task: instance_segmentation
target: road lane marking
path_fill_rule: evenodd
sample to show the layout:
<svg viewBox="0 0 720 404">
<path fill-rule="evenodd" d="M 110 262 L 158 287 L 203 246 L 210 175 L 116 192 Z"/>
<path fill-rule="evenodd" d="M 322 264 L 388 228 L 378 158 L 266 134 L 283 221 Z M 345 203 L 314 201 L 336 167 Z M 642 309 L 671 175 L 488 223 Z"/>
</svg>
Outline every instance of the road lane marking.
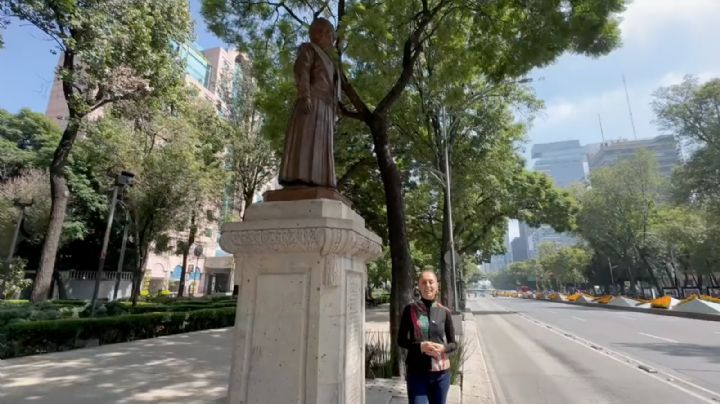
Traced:
<svg viewBox="0 0 720 404">
<path fill-rule="evenodd" d="M 635 320 L 635 318 L 633 317 L 628 316 L 624 315 L 618 315 L 618 317 L 619 317 L 630 320 Z"/>
<path fill-rule="evenodd" d="M 586 320 L 585 319 L 574 316 L 571 317 L 579 321 L 586 322 Z"/>
<path fill-rule="evenodd" d="M 550 326 L 523 313 L 517 313 L 521 318 L 537 326 L 549 329 L 549 331 L 561 336 L 582 346 L 589 348 L 593 348 L 596 352 L 620 363 L 630 366 L 659 381 L 686 393 L 706 403 L 715 404 L 719 401 L 720 393 L 713 391 L 684 379 L 674 374 L 669 374 L 664 371 L 658 371 L 658 373 L 648 373 L 639 369 L 638 365 L 645 365 L 641 361 L 618 351 L 614 351 L 594 344 L 590 341 L 556 327 Z M 699 394 L 697 391 L 707 393 L 710 397 Z"/>
<path fill-rule="evenodd" d="M 650 334 L 639 332 L 639 334 L 652 338 L 668 342 L 673 343 L 678 343 L 678 341 L 667 338 L 657 336 Z"/>
</svg>

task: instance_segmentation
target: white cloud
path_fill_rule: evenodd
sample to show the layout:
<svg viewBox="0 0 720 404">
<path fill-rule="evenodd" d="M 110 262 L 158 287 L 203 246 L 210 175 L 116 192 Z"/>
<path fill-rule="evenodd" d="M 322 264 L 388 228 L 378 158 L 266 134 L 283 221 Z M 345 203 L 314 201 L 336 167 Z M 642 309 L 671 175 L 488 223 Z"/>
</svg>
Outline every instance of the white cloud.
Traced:
<svg viewBox="0 0 720 404">
<path fill-rule="evenodd" d="M 682 82 L 686 74 L 682 73 L 674 72 L 667 72 L 660 80 L 658 86 L 662 86 L 664 87 L 678 84 Z M 705 82 L 711 79 L 720 77 L 720 69 L 713 71 L 709 71 L 711 70 L 691 74 L 698 78 L 701 82 Z"/>
<path fill-rule="evenodd" d="M 631 138 L 633 134 L 624 88 L 620 85 L 595 95 L 575 97 L 558 97 L 546 101 L 546 108 L 536 120 L 531 132 L 534 142 L 565 140 L 572 138 L 579 138 L 587 143 L 600 140 L 600 131 L 598 118 L 600 114 L 606 138 Z M 644 138 L 660 135 L 653 121 L 655 117 L 651 107 L 652 95 L 657 88 L 677 84 L 683 81 L 685 73 L 669 72 L 658 78 L 652 78 L 636 83 L 628 82 L 628 90 L 634 121 L 639 137 Z M 693 74 L 703 82 L 720 76 L 720 69 L 708 70 Z"/>
<path fill-rule="evenodd" d="M 716 0 L 634 0 L 628 4 L 627 9 L 622 16 L 623 20 L 621 24 L 622 36 L 625 43 L 637 42 L 642 43 L 648 43 L 661 36 L 676 33 L 676 28 L 681 27 L 689 36 L 698 40 L 714 40 L 720 33 L 720 24 L 717 23 L 720 16 L 720 1 Z"/>
</svg>

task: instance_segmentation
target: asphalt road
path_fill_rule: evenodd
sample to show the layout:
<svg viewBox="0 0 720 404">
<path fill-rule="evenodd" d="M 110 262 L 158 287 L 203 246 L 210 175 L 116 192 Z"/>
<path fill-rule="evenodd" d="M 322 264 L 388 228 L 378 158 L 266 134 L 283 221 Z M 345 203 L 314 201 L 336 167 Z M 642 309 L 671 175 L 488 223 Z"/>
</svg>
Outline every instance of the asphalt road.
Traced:
<svg viewBox="0 0 720 404">
<path fill-rule="evenodd" d="M 497 298 L 481 298 L 468 301 L 474 313 L 496 393 L 499 403 L 553 403 L 574 400 L 596 403 L 683 403 L 718 402 L 720 395 L 720 322 L 713 322 L 593 308 L 530 300 Z M 659 373 L 652 374 L 638 368 L 638 362 L 628 363 L 622 355 L 656 369 Z M 592 344 L 601 349 L 607 348 L 609 352 L 592 348 Z M 574 335 L 586 341 L 578 343 Z"/>
</svg>

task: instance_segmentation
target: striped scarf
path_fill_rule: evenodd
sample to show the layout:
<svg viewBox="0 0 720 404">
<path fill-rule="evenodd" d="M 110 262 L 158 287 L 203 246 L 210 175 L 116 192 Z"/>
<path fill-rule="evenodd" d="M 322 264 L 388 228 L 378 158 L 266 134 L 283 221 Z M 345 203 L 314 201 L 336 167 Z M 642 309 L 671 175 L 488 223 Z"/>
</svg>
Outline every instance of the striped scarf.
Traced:
<svg viewBox="0 0 720 404">
<path fill-rule="evenodd" d="M 429 341 L 429 322 L 430 314 L 422 300 L 411 304 L 411 318 L 413 326 L 415 340 L 420 341 Z M 442 371 L 450 368 L 450 363 L 448 355 L 446 353 L 442 353 L 438 358 L 431 357 L 431 371 Z M 438 307 L 443 308 L 443 306 L 436 302 L 432 302 L 432 308 Z"/>
</svg>

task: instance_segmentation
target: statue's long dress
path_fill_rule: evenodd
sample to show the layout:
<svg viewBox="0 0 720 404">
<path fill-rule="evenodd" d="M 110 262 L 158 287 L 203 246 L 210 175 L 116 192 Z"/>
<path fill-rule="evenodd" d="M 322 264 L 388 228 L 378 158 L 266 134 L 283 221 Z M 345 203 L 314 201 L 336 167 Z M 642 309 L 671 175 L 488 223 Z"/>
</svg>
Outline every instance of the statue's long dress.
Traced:
<svg viewBox="0 0 720 404">
<path fill-rule="evenodd" d="M 336 182 L 333 152 L 333 141 L 336 113 L 337 93 L 336 70 L 333 64 L 321 49 L 309 43 L 305 43 L 300 46 L 294 68 L 294 72 L 298 95 L 286 133 L 284 149 L 279 178 L 280 185 L 308 185 L 335 188 Z M 312 104 L 312 110 L 305 113 L 302 101 L 305 97 L 310 97 Z"/>
</svg>

